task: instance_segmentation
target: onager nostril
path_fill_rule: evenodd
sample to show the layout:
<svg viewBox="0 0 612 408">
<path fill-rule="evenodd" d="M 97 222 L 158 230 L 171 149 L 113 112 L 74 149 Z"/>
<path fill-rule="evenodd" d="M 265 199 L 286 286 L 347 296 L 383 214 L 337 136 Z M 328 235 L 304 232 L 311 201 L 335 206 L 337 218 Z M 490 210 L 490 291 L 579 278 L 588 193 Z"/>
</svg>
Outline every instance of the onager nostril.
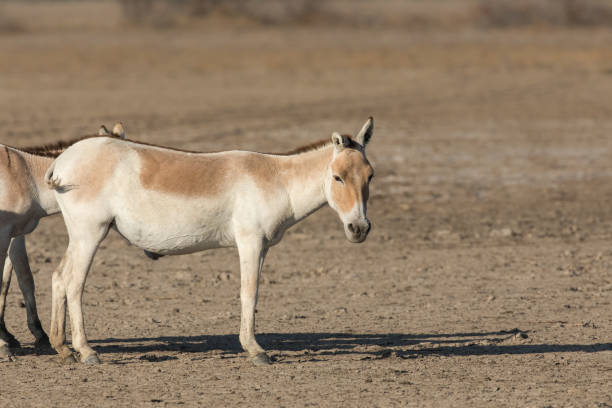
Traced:
<svg viewBox="0 0 612 408">
<path fill-rule="evenodd" d="M 351 223 L 349 223 L 348 226 L 347 226 L 350 232 L 355 233 L 355 228 L 353 224 Z"/>
</svg>

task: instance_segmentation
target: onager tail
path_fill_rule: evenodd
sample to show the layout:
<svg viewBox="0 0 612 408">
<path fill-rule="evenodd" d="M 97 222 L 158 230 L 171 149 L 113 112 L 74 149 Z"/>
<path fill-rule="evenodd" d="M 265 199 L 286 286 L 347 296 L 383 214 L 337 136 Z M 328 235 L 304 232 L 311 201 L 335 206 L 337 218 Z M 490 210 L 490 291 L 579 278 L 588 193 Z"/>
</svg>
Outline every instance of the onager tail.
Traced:
<svg viewBox="0 0 612 408">
<path fill-rule="evenodd" d="M 45 181 L 49 188 L 57 191 L 64 192 L 69 190 L 75 186 L 61 186 L 61 180 L 58 176 L 54 176 L 54 170 L 56 162 L 55 160 L 48 169 L 45 174 Z M 125 130 L 121 122 L 117 122 L 110 133 L 108 129 L 105 125 L 101 125 L 98 131 L 98 136 L 107 136 L 114 137 L 122 139 L 126 138 Z M 68 144 L 68 146 L 63 146 L 61 151 L 58 154 L 58 155 L 69 146 L 77 141 L 73 141 Z"/>
<path fill-rule="evenodd" d="M 45 174 L 44 178 L 46 183 L 50 189 L 54 190 L 58 190 L 61 186 L 61 182 L 59 178 L 54 176 L 53 174 L 55 166 L 55 161 L 53 161 L 53 162 L 48 169 Z"/>
</svg>

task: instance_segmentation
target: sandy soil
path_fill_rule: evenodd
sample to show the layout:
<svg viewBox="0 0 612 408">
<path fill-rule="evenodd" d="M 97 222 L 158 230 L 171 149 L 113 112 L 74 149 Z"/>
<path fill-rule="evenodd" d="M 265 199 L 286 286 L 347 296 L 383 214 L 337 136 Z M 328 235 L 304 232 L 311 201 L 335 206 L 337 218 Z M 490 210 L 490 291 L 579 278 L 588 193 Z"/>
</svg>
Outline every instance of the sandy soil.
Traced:
<svg viewBox="0 0 612 408">
<path fill-rule="evenodd" d="M 368 209 L 373 228 L 366 243 L 354 246 L 344 239 L 340 221 L 327 207 L 292 229 L 267 258 L 258 308 L 257 338 L 276 360 L 270 368 L 253 367 L 239 347 L 239 282 L 236 250 L 227 249 L 152 261 L 112 232 L 96 256 L 84 297 L 87 334 L 103 362 L 99 367 L 61 366 L 54 355 L 36 355 L 25 321 L 25 312 L 16 283 L 9 293 L 6 324 L 22 343 L 15 362 L 0 365 L 0 406 L 285 406 L 457 406 L 612 407 L 612 126 L 612 30 L 425 31 L 373 28 L 302 28 L 214 25 L 157 31 L 110 25 L 94 6 L 92 13 L 105 24 L 33 29 L 0 37 L 0 133 L 3 143 L 24 146 L 74 137 L 121 119 L 132 139 L 197 150 L 242 149 L 280 152 L 328 136 L 332 131 L 355 132 L 370 114 L 376 118 L 376 131 L 368 152 L 377 172 Z M 51 274 L 68 242 L 60 215 L 45 220 L 27 240 L 43 325 L 49 329 Z"/>
</svg>

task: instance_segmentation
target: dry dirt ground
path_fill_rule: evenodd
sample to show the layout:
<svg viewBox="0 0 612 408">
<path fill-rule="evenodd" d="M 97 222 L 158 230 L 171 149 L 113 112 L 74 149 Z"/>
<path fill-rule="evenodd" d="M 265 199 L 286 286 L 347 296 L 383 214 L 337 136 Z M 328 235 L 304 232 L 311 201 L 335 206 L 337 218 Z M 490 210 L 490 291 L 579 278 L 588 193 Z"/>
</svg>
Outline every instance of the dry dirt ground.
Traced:
<svg viewBox="0 0 612 408">
<path fill-rule="evenodd" d="M 85 23 L 54 27 L 50 22 L 67 11 L 46 10 L 51 16 L 19 33 L 0 35 L 0 133 L 2 143 L 21 146 L 75 137 L 120 119 L 133 139 L 183 148 L 203 150 L 240 149 L 281 152 L 329 135 L 332 131 L 355 132 L 370 114 L 377 120 L 368 155 L 376 168 L 368 214 L 374 226 L 366 243 L 354 245 L 344 239 L 341 223 L 327 207 L 289 231 L 282 242 L 270 251 L 265 265 L 257 318 L 258 339 L 276 360 L 269 368 L 254 368 L 239 347 L 239 282 L 236 250 L 228 249 L 152 261 L 111 232 L 95 258 L 84 296 L 87 335 L 103 361 L 100 366 L 61 366 L 54 355 L 35 355 L 16 281 L 9 294 L 6 324 L 22 343 L 15 362 L 0 364 L 0 407 L 57 406 L 432 406 L 611 407 L 612 398 L 612 30 L 507 30 L 413 31 L 375 27 L 262 27 L 246 23 L 228 27 L 219 23 L 157 31 L 118 25 L 118 11 L 107 6 L 72 4 Z M 50 277 L 67 243 L 61 215 L 47 219 L 27 238 L 43 326 L 48 329 L 51 302 Z M 39 9 L 14 7 L 13 12 L 34 13 Z"/>
</svg>

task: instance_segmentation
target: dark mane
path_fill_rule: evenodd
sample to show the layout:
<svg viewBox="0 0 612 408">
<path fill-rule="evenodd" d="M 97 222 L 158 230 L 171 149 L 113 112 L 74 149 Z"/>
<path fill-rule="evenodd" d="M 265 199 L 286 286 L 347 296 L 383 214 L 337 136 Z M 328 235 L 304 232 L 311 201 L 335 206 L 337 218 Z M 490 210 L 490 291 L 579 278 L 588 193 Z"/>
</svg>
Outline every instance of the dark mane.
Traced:
<svg viewBox="0 0 612 408">
<path fill-rule="evenodd" d="M 16 150 L 38 156 L 56 158 L 69 147 L 81 140 L 98 137 L 103 137 L 120 138 L 112 134 L 110 135 L 88 135 L 66 141 L 59 141 L 54 143 L 20 148 L 15 148 Z M 331 143 L 329 139 L 325 138 L 294 149 L 287 152 L 275 153 L 268 153 L 275 155 L 289 156 L 316 150 Z M 205 153 L 202 152 L 164 146 L 146 142 L 127 139 L 124 140 L 141 145 L 161 148 L 176 151 L 188 153 Z M 350 135 L 344 135 L 350 140 L 351 145 L 354 143 Z"/>
<path fill-rule="evenodd" d="M 283 153 L 273 153 L 279 155 L 293 155 L 307 152 L 311 151 L 316 150 L 329 144 L 331 144 L 330 138 L 326 138 L 297 148 L 287 152 Z M 357 145 L 353 140 L 351 136 L 346 134 L 342 136 L 344 136 L 348 139 L 350 143 L 349 147 L 353 147 Z"/>
<path fill-rule="evenodd" d="M 101 136 L 97 135 L 89 135 L 85 136 L 81 136 L 81 137 L 66 141 L 60 141 L 48 144 L 20 148 L 15 148 L 16 150 L 38 156 L 56 158 L 62 153 L 69 147 L 78 142 L 85 139 L 97 137 L 107 137 L 118 138 L 118 136 L 110 135 Z"/>
<path fill-rule="evenodd" d="M 67 141 L 60 141 L 53 143 L 42 145 L 25 147 L 21 148 L 21 147 L 15 148 L 22 152 L 28 153 L 33 155 L 47 157 L 51 157 L 55 158 L 70 146 L 83 138 Z"/>
<path fill-rule="evenodd" d="M 310 143 L 306 145 L 301 146 L 290 151 L 282 153 L 276 153 L 274 154 L 281 155 L 293 155 L 315 150 L 324 146 L 330 143 L 329 139 L 328 138 Z"/>
</svg>

